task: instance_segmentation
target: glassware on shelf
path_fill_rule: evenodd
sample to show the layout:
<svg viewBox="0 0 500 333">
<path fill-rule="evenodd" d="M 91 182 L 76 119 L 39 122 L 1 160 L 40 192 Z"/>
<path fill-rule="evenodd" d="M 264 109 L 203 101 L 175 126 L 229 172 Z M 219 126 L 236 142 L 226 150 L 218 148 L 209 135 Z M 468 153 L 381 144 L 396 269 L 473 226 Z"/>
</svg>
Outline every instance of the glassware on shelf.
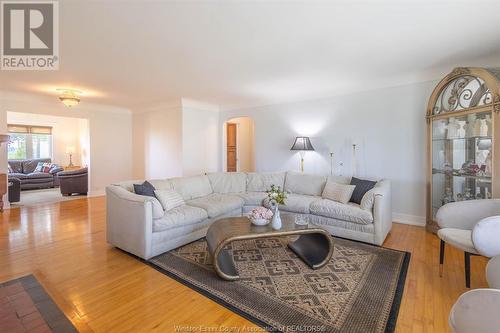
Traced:
<svg viewBox="0 0 500 333">
<path fill-rule="evenodd" d="M 464 200 L 471 200 L 475 198 L 472 195 L 470 187 L 469 189 L 468 187 L 465 191 L 464 198 Z"/>
<path fill-rule="evenodd" d="M 465 127 L 466 125 L 466 121 L 464 120 L 462 121 L 457 121 L 459 128 L 457 134 L 459 139 L 460 138 L 465 138 L 466 136 L 466 131 Z"/>
<path fill-rule="evenodd" d="M 476 114 L 469 114 L 467 117 L 466 133 L 466 137 L 474 137 L 475 135 L 475 128 Z"/>
<path fill-rule="evenodd" d="M 429 135 L 428 140 L 429 148 L 428 182 L 430 186 L 427 199 L 427 221 L 429 230 L 435 232 L 438 228 L 435 220 L 435 216 L 440 207 L 449 202 L 466 200 L 483 199 L 500 196 L 500 180 L 495 180 L 500 166 L 493 162 L 499 158 L 493 151 L 494 141 L 500 125 L 496 121 L 500 118 L 493 114 L 498 105 L 497 96 L 500 89 L 500 69 L 494 69 L 461 67 L 456 68 L 441 81 L 432 94 L 428 104 L 427 113 Z"/>
<path fill-rule="evenodd" d="M 432 192 L 438 201 L 433 203 L 433 213 L 441 206 L 449 202 L 478 199 L 491 197 L 492 176 L 491 171 L 492 142 L 491 131 L 491 112 L 481 112 L 465 115 L 433 120 L 432 125 L 432 175 L 442 175 L 442 180 L 438 181 L 434 177 L 432 183 Z"/>
<path fill-rule="evenodd" d="M 453 196 L 453 192 L 452 191 L 450 187 L 446 188 L 445 194 L 443 198 L 442 203 L 443 205 L 452 202 L 454 202 Z"/>
<path fill-rule="evenodd" d="M 458 137 L 458 133 L 460 126 L 458 122 L 455 117 L 450 117 L 449 120 L 448 124 L 446 125 L 447 135 L 447 139 L 451 139 L 456 138 Z"/>
<path fill-rule="evenodd" d="M 446 129 L 447 122 L 444 120 L 438 120 L 433 122 L 433 136 L 432 134 L 433 139 L 445 139 Z"/>
<path fill-rule="evenodd" d="M 308 220 L 306 215 L 300 214 L 296 214 L 295 217 L 295 224 L 300 225 L 308 225 Z"/>
<path fill-rule="evenodd" d="M 489 115 L 485 115 L 486 122 L 487 128 L 487 135 L 488 137 L 492 137 L 492 129 L 493 129 L 491 116 Z"/>
</svg>

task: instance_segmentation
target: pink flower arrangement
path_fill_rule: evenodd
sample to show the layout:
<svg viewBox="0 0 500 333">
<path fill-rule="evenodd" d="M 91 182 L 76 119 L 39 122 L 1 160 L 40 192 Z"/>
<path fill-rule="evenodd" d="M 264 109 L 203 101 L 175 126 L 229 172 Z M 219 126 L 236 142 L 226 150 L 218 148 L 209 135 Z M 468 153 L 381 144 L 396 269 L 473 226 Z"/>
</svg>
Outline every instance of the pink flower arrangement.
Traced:
<svg viewBox="0 0 500 333">
<path fill-rule="evenodd" d="M 274 216 L 273 215 L 272 211 L 264 207 L 259 207 L 252 209 L 249 214 L 248 217 L 253 220 L 263 219 L 268 220 L 272 218 Z"/>
</svg>

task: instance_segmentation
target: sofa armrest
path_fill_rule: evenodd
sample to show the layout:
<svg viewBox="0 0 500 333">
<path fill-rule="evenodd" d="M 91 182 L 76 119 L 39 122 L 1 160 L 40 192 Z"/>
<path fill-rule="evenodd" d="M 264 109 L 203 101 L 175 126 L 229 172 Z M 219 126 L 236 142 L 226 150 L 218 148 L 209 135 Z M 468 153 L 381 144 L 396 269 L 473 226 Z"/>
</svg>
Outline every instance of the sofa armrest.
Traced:
<svg viewBox="0 0 500 333">
<path fill-rule="evenodd" d="M 80 168 L 82 169 L 70 170 L 66 171 L 62 171 L 58 173 L 58 176 L 62 178 L 63 177 L 75 176 L 82 175 L 87 175 L 88 173 L 88 168 Z"/>
<path fill-rule="evenodd" d="M 440 207 L 436 215 L 436 220 L 440 228 L 452 228 L 468 230 L 472 230 L 476 223 L 477 223 L 484 218 L 497 215 L 500 215 L 500 199 L 488 199 L 484 200 L 474 200 L 462 201 L 445 204 L 444 206 Z"/>
<path fill-rule="evenodd" d="M 374 243 L 381 246 L 392 227 L 392 206 L 391 189 L 391 185 L 389 180 L 382 180 L 380 184 L 376 189 L 373 211 L 375 235 L 374 236 Z"/>
<path fill-rule="evenodd" d="M 119 186 L 111 185 L 106 188 L 106 194 L 107 214 L 106 226 L 107 232 L 106 236 L 109 243 L 115 246 L 140 257 L 144 259 L 150 259 L 152 251 L 151 243 L 153 228 L 152 226 L 154 217 L 153 208 L 155 201 L 161 206 L 156 198 L 143 196 L 132 193 Z"/>
</svg>

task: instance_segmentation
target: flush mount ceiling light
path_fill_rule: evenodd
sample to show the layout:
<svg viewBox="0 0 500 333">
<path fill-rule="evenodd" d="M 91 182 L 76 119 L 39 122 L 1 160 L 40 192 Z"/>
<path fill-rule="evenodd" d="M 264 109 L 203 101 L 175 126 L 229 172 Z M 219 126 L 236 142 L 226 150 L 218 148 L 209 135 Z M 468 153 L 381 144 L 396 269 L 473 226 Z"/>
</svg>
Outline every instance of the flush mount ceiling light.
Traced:
<svg viewBox="0 0 500 333">
<path fill-rule="evenodd" d="M 82 94 L 82 92 L 81 91 L 72 89 L 57 89 L 61 94 L 60 93 L 59 99 L 64 105 L 68 107 L 72 107 L 78 105 L 80 101 L 80 97 L 78 96 Z"/>
</svg>

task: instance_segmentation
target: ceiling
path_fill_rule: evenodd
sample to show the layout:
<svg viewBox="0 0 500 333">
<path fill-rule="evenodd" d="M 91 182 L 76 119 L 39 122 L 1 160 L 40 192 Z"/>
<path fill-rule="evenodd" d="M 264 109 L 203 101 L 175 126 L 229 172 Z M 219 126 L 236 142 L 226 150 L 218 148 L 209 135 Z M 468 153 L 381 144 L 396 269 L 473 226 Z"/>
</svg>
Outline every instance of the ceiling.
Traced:
<svg viewBox="0 0 500 333">
<path fill-rule="evenodd" d="M 42 92 L 58 87 L 79 88 L 87 93 L 86 99 L 92 102 L 120 106 L 137 111 L 154 105 L 187 98 L 220 105 L 224 109 L 237 108 L 319 98 L 359 91 L 437 79 L 457 65 L 500 66 L 500 1 L 336 1 L 324 2 L 302 1 L 217 1 L 178 2 L 166 1 L 60 1 L 60 71 L 0 71 L 0 90 L 19 92 Z"/>
</svg>

